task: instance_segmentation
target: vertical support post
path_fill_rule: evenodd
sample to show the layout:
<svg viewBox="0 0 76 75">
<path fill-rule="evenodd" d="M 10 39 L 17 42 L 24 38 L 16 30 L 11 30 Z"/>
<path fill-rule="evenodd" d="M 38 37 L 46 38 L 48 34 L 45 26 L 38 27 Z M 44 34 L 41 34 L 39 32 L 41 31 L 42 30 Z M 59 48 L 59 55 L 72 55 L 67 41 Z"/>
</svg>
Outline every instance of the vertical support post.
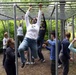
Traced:
<svg viewBox="0 0 76 75">
<path fill-rule="evenodd" d="M 51 36 L 50 33 L 52 30 L 52 19 L 50 19 L 49 22 L 49 39 L 51 39 L 50 36 Z"/>
<path fill-rule="evenodd" d="M 50 31 L 50 23 L 48 19 L 48 39 L 50 39 L 50 33 L 49 35 Z"/>
<path fill-rule="evenodd" d="M 50 26 L 52 32 L 52 18 L 51 20 L 51 28 Z"/>
<path fill-rule="evenodd" d="M 15 43 L 15 55 L 16 67 L 16 75 L 18 75 L 18 61 L 17 52 L 18 54 L 17 47 L 17 31 L 16 18 L 16 5 L 14 3 L 13 9 L 14 13 L 13 11 L 14 15 L 14 31 Z"/>
<path fill-rule="evenodd" d="M 50 21 L 50 33 L 52 30 L 52 19 L 48 20 Z"/>
<path fill-rule="evenodd" d="M 8 36 L 10 39 L 10 29 L 9 31 L 10 27 L 9 24 L 9 20 L 7 21 L 8 27 Z"/>
<path fill-rule="evenodd" d="M 74 15 L 72 18 L 72 39 L 74 39 Z M 73 53 L 73 56 L 72 56 L 74 60 L 74 51 Z M 74 63 L 74 62 L 73 61 L 73 63 Z"/>
<path fill-rule="evenodd" d="M 55 57 L 56 61 L 55 59 L 56 65 L 56 75 L 58 75 L 58 4 L 56 2 L 55 7 L 55 15 L 56 27 L 55 31 L 56 35 L 56 48 L 55 51 L 56 49 L 55 53 Z"/>
</svg>

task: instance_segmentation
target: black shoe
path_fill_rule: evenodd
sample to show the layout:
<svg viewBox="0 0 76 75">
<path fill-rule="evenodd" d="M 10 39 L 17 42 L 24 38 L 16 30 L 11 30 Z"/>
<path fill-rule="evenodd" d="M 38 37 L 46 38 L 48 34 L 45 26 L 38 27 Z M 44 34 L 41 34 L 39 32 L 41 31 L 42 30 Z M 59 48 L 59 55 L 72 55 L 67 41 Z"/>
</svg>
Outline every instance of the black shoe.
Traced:
<svg viewBox="0 0 76 75">
<path fill-rule="evenodd" d="M 22 69 L 25 65 L 25 62 L 23 62 L 21 66 Z"/>
</svg>

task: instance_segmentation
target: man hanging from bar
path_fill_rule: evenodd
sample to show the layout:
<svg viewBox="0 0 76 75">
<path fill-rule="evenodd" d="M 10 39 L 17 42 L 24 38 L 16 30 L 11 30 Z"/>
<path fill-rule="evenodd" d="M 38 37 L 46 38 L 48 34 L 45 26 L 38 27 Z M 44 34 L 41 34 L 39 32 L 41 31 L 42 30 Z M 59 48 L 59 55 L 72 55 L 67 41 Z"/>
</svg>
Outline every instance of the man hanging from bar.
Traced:
<svg viewBox="0 0 76 75">
<path fill-rule="evenodd" d="M 39 7 L 38 18 L 36 19 L 35 17 L 32 21 L 32 25 L 29 21 L 29 17 L 30 11 L 32 8 L 32 6 L 30 6 L 25 15 L 25 19 L 27 31 L 24 39 L 20 45 L 18 49 L 18 50 L 20 54 L 22 65 L 21 67 L 23 68 L 25 65 L 26 59 L 24 55 L 24 51 L 29 47 L 30 48 L 32 53 L 31 53 L 35 60 L 36 58 L 37 60 L 37 40 L 40 26 L 41 22 L 41 18 L 42 12 L 41 13 L 42 5 L 40 2 Z"/>
</svg>

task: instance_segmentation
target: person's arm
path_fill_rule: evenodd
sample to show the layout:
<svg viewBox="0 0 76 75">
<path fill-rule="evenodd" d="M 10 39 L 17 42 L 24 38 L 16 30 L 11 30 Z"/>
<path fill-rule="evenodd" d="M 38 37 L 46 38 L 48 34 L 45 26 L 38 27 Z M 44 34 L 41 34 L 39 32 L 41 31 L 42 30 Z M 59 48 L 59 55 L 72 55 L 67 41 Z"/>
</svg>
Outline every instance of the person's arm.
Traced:
<svg viewBox="0 0 76 75">
<path fill-rule="evenodd" d="M 25 15 L 25 19 L 26 25 L 27 27 L 30 23 L 29 20 L 29 16 L 30 10 L 33 8 L 31 7 L 30 6 Z"/>
<path fill-rule="evenodd" d="M 46 46 L 46 49 L 50 51 L 51 51 L 51 47 Z"/>
<path fill-rule="evenodd" d="M 73 47 L 73 44 L 76 40 L 75 38 L 70 44 L 68 47 L 71 51 L 76 52 L 76 48 Z"/>
<path fill-rule="evenodd" d="M 42 13 L 44 25 L 44 26 L 46 30 L 46 23 L 44 13 Z"/>
<path fill-rule="evenodd" d="M 45 44 L 44 44 L 41 46 L 45 48 L 50 51 L 51 51 L 51 47 L 49 47 Z"/>
<path fill-rule="evenodd" d="M 40 28 L 41 21 L 41 17 L 42 13 L 41 9 L 42 11 L 42 4 L 39 4 L 39 9 L 37 21 L 37 24 Z"/>
<path fill-rule="evenodd" d="M 53 41 L 49 40 L 46 41 L 51 45 L 53 44 Z"/>
</svg>

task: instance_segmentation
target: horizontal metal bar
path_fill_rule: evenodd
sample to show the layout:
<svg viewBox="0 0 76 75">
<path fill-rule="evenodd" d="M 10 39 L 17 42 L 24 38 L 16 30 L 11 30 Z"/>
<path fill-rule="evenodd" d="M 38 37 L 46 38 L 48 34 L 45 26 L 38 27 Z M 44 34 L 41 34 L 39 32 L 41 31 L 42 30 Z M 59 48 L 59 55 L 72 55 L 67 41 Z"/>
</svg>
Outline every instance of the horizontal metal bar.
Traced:
<svg viewBox="0 0 76 75">
<path fill-rule="evenodd" d="M 25 14 L 26 12 L 17 5 L 15 6 Z"/>
<path fill-rule="evenodd" d="M 14 7 L 10 6 L 12 7 L 7 6 L 6 8 L 6 4 L 4 7 L 0 7 L 0 9 L 10 9 Z M 68 8 L 72 8 L 76 7 L 75 5 L 71 6 L 65 6 L 65 8 L 68 7 Z M 25 6 L 21 8 L 24 8 L 30 6 L 28 5 L 29 6 L 25 5 L 17 5 L 20 6 Z M 54 7 L 54 5 L 48 5 L 49 8 L 50 7 Z M 48 7 L 47 6 L 42 6 L 42 8 Z M 35 8 L 38 8 L 38 6 L 35 6 Z M 58 7 L 60 7 L 59 5 Z"/>
<path fill-rule="evenodd" d="M 15 6 L 25 14 L 26 12 L 17 5 Z M 29 17 L 32 19 L 33 19 L 30 15 Z"/>
<path fill-rule="evenodd" d="M 37 4 L 33 4 L 34 3 L 36 2 L 1 2 L 0 1 L 0 6 L 14 6 L 12 5 L 16 3 L 18 6 L 29 6 L 30 4 L 28 3 L 31 3 L 33 7 L 34 6 L 38 6 L 38 4 L 36 1 Z M 43 6 L 54 5 L 55 3 L 52 4 L 50 1 L 46 2 L 44 1 L 42 2 Z M 76 0 L 74 3 L 58 3 L 58 5 L 68 4 L 69 5 L 76 4 Z M 39 1 L 39 3 L 40 3 L 40 2 Z M 44 4 L 45 3 L 47 4 Z"/>
<path fill-rule="evenodd" d="M 20 6 L 29 6 L 31 4 L 27 3 L 23 3 L 19 4 L 16 5 Z M 16 3 L 14 3 L 12 4 L 0 4 L 0 6 L 14 6 L 12 5 Z M 31 2 L 32 7 L 33 6 L 38 6 L 40 4 L 36 3 L 32 4 Z M 45 3 L 47 4 L 43 4 L 43 6 L 48 6 L 49 4 L 50 3 Z M 52 5 L 53 5 L 55 4 L 50 4 Z"/>
<path fill-rule="evenodd" d="M 51 18 L 53 14 L 55 9 L 55 6 L 54 6 L 51 14 L 50 16 Z M 50 19 L 50 18 L 49 17 L 49 19 Z"/>
<path fill-rule="evenodd" d="M 0 2 L 0 4 L 13 4 L 16 3 L 16 4 L 19 4 L 20 3 L 21 4 L 21 3 L 49 3 L 49 2 L 52 2 L 52 1 Z M 54 1 L 53 1 L 54 2 Z"/>
<path fill-rule="evenodd" d="M 13 19 L 15 19 L 4 14 L 0 13 L 0 15 L 1 15 L 8 18 Z"/>
<path fill-rule="evenodd" d="M 56 1 L 58 0 L 51 0 L 53 1 L 49 0 L 50 1 L 46 0 L 48 1 L 31 1 L 19 2 L 0 2 L 1 4 L 5 4 L 10 3 L 10 4 L 17 3 L 43 3 L 56 2 L 60 2 L 60 1 L 60 0 Z M 65 0 L 65 2 L 76 2 L 76 0 Z M 62 0 L 61 1 L 62 2 L 64 2 Z"/>
</svg>

